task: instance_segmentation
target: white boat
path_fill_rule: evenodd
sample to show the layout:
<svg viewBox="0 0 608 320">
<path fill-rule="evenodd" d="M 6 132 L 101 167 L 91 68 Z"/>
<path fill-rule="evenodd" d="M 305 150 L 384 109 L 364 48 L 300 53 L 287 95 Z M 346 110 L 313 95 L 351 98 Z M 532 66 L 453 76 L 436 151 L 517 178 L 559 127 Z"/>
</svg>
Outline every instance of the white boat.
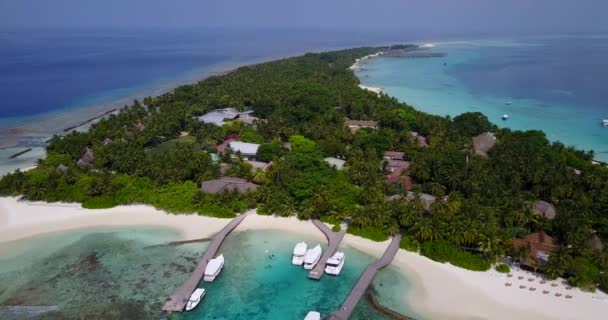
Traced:
<svg viewBox="0 0 608 320">
<path fill-rule="evenodd" d="M 209 261 L 205 270 L 204 277 L 204 281 L 211 282 L 213 282 L 217 276 L 218 276 L 222 269 L 224 265 L 224 259 L 223 255 L 219 255 L 219 256 Z"/>
<path fill-rule="evenodd" d="M 189 311 L 195 308 L 205 296 L 206 292 L 204 288 L 197 288 L 191 295 L 188 302 L 187 303 L 186 307 L 186 311 Z"/>
<path fill-rule="evenodd" d="M 602 125 L 604 126 L 608 126 L 608 119 L 604 119 L 603 121 L 602 119 Z"/>
<path fill-rule="evenodd" d="M 301 266 L 304 262 L 304 258 L 307 251 L 307 243 L 305 242 L 300 242 L 295 245 L 293 252 L 292 263 L 294 265 L 296 265 Z"/>
<path fill-rule="evenodd" d="M 344 252 L 340 251 L 338 251 L 330 258 L 329 258 L 325 267 L 325 273 L 332 275 L 339 275 L 342 269 L 345 262 L 345 256 Z"/>
<path fill-rule="evenodd" d="M 315 311 L 309 311 L 304 320 L 320 320 L 321 318 L 321 316 L 319 312 Z"/>
<path fill-rule="evenodd" d="M 511 105 L 512 104 L 511 101 L 509 101 L 505 104 L 507 105 Z"/>
<path fill-rule="evenodd" d="M 319 244 L 318 245 L 314 247 L 314 248 L 307 251 L 305 256 L 304 259 L 304 269 L 309 270 L 313 269 L 315 267 L 319 260 L 322 254 L 322 250 Z"/>
<path fill-rule="evenodd" d="M 509 117 L 509 115 L 505 114 L 502 116 L 502 120 L 507 120 Z"/>
</svg>

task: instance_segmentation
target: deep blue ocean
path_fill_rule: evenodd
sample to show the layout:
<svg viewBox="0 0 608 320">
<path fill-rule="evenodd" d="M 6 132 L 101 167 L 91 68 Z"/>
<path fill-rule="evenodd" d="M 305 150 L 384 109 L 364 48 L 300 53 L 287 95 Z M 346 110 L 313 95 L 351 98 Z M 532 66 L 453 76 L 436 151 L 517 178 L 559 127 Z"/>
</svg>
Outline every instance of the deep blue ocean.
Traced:
<svg viewBox="0 0 608 320">
<path fill-rule="evenodd" d="M 115 108 L 131 103 L 133 99 L 164 93 L 181 84 L 196 82 L 210 75 L 242 65 L 286 57 L 307 52 L 390 42 L 396 39 L 394 35 L 367 32 L 304 30 L 204 30 L 136 30 L 124 31 L 24 30 L 12 31 L 0 30 L 0 95 L 2 99 L 0 107 L 0 174 L 33 165 L 36 159 L 44 155 L 44 141 L 54 134 L 61 134 L 64 129 L 81 123 Z M 10 155 L 29 148 L 34 150 L 15 159 L 9 159 Z"/>
<path fill-rule="evenodd" d="M 557 141 L 586 150 L 594 150 L 596 159 L 608 162 L 608 127 L 601 127 L 601 119 L 608 119 L 608 93 L 605 83 L 608 78 L 608 64 L 605 60 L 608 55 L 608 37 L 594 36 L 565 36 L 561 37 L 543 37 L 497 40 L 438 42 L 431 50 L 448 54 L 445 58 L 411 59 L 385 57 L 363 61 L 357 73 L 363 84 L 384 88 L 385 92 L 424 111 L 434 114 L 455 116 L 464 112 L 481 112 L 487 115 L 491 121 L 501 126 L 522 130 L 538 129 L 543 130 L 551 141 Z M 510 115 L 508 121 L 501 121 L 502 114 Z"/>
</svg>

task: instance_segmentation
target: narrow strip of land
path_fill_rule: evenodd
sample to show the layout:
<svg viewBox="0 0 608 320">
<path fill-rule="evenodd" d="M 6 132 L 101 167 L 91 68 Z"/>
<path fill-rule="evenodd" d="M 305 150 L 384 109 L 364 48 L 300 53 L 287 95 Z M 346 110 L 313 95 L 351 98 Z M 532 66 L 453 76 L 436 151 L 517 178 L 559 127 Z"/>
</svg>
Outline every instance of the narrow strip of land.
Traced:
<svg viewBox="0 0 608 320">
<path fill-rule="evenodd" d="M 329 320 L 346 320 L 351 316 L 352 312 L 362 297 L 373 280 L 376 273 L 381 269 L 389 265 L 398 251 L 401 239 L 401 235 L 397 235 L 392 238 L 391 242 L 385 251 L 382 257 L 374 262 L 368 265 L 362 274 L 360 278 L 345 300 L 340 309 L 325 319 Z"/>
<path fill-rule="evenodd" d="M 335 253 L 346 232 L 346 226 L 342 227 L 339 232 L 334 232 L 329 228 L 325 224 L 319 220 L 313 218 L 312 222 L 326 237 L 328 241 L 328 246 L 324 253 L 315 267 L 311 271 L 308 277 L 311 279 L 319 280 L 324 273 L 324 269 L 328 259 Z"/>
<path fill-rule="evenodd" d="M 240 224 L 246 217 L 249 213 L 244 213 L 234 219 L 223 228 L 214 236 L 205 253 L 201 258 L 197 266 L 186 281 L 175 290 L 163 307 L 163 311 L 172 312 L 182 312 L 184 309 L 193 291 L 196 289 L 204 274 L 208 261 L 214 257 L 226 236 Z"/>
</svg>

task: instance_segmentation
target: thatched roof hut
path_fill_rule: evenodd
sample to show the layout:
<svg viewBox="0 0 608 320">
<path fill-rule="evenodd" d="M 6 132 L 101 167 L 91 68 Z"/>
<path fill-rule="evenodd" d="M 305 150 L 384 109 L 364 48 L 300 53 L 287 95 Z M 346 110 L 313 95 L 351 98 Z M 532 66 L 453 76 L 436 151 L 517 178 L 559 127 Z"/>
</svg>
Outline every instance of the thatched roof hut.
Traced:
<svg viewBox="0 0 608 320">
<path fill-rule="evenodd" d="M 592 234 L 587 241 L 586 244 L 590 249 L 595 251 L 597 252 L 601 252 L 603 251 L 605 246 L 604 245 L 601 240 L 596 234 Z"/>
<path fill-rule="evenodd" d="M 489 132 L 485 132 L 472 138 L 473 146 L 476 153 L 481 156 L 487 157 L 487 152 L 495 146 L 496 142 L 496 138 L 493 133 Z"/>
<path fill-rule="evenodd" d="M 539 200 L 541 201 L 536 201 L 534 204 L 533 213 L 537 215 L 541 215 L 551 220 L 555 218 L 557 214 L 555 207 L 551 204 L 545 201 Z"/>
<path fill-rule="evenodd" d="M 85 152 L 82 157 L 78 160 L 77 165 L 82 168 L 88 167 L 92 166 L 92 162 L 94 161 L 94 153 L 92 149 L 88 147 L 87 147 Z"/>
<path fill-rule="evenodd" d="M 529 249 L 529 256 L 522 263 L 532 266 L 534 261 L 538 261 L 541 265 L 547 262 L 549 257 L 557 248 L 557 243 L 550 236 L 545 233 L 541 231 L 541 232 L 532 233 L 522 239 L 517 238 L 512 240 L 512 245 L 516 248 L 520 248 L 524 247 Z"/>
<path fill-rule="evenodd" d="M 209 193 L 221 193 L 234 190 L 240 193 L 243 193 L 251 190 L 252 191 L 257 189 L 258 185 L 249 182 L 243 179 L 238 178 L 234 177 L 220 177 L 222 178 L 202 182 L 201 187 L 202 191 Z"/>
</svg>

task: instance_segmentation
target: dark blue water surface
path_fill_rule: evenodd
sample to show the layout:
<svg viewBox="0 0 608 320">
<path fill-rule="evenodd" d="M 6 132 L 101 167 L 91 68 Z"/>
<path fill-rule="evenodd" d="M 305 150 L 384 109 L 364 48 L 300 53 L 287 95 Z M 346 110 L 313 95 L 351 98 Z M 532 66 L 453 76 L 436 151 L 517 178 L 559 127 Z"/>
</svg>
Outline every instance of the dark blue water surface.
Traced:
<svg viewBox="0 0 608 320">
<path fill-rule="evenodd" d="M 478 59 L 452 65 L 447 70 L 448 74 L 456 77 L 461 81 L 475 94 L 509 97 L 516 99 L 535 99 L 549 104 L 574 105 L 579 108 L 601 108 L 608 111 L 608 92 L 604 83 L 608 80 L 608 64 L 605 60 L 608 56 L 608 37 L 546 37 L 518 40 L 518 45 L 499 46 L 483 45 L 478 47 Z"/>
</svg>

